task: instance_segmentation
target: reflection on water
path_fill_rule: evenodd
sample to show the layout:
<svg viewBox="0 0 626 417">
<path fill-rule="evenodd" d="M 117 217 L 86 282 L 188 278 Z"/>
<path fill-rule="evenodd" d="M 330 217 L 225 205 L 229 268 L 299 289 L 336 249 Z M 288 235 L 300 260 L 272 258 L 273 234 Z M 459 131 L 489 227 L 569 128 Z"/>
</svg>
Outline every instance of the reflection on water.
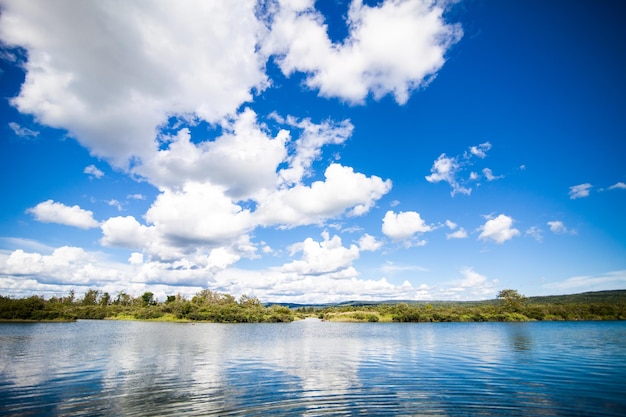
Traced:
<svg viewBox="0 0 626 417">
<path fill-rule="evenodd" d="M 87 416 L 134 415 L 141 416 L 248 415 L 422 415 L 439 416 L 472 415 L 565 415 L 623 416 L 626 412 L 626 322 L 536 323 L 370 323 L 366 324 L 328 323 L 308 320 L 286 324 L 193 324 L 92 321 L 57 324 L 0 324 L 0 415 L 83 415 Z"/>
</svg>

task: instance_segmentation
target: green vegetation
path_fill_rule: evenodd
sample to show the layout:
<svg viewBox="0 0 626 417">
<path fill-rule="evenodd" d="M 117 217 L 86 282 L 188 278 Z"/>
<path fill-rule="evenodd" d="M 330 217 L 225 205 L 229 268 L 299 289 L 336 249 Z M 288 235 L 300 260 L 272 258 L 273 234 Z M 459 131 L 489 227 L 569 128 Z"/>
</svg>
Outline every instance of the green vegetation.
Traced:
<svg viewBox="0 0 626 417">
<path fill-rule="evenodd" d="M 155 299 L 153 293 L 147 292 L 136 298 L 122 291 L 114 297 L 106 292 L 89 289 L 81 299 L 76 299 L 73 290 L 65 297 L 53 297 L 47 300 L 39 296 L 18 299 L 0 296 L 0 321 L 70 321 L 78 319 L 97 319 L 175 321 L 202 321 L 232 323 L 290 322 L 297 318 L 318 317 L 327 321 L 356 322 L 470 322 L 495 321 L 599 320 L 626 320 L 626 290 L 594 292 L 570 295 L 528 298 L 511 289 L 501 290 L 495 300 L 468 302 L 393 302 L 365 303 L 353 302 L 341 304 L 319 306 L 273 305 L 265 306 L 255 297 L 242 296 L 238 299 L 230 295 L 204 290 L 200 291 L 189 300 L 180 295 L 168 295 L 163 303 Z"/>
<path fill-rule="evenodd" d="M 202 290 L 189 301 L 180 295 L 169 296 L 161 303 L 154 299 L 154 294 L 148 291 L 138 297 L 133 297 L 122 291 L 114 299 L 106 292 L 90 289 L 84 295 L 82 299 L 77 300 L 72 290 L 67 297 L 53 297 L 47 300 L 39 296 L 17 299 L 0 296 L 0 321 L 72 321 L 78 319 L 107 319 L 130 320 L 175 321 L 205 321 L 230 323 L 289 322 L 294 320 L 294 313 L 287 307 L 276 305 L 264 307 L 256 297 L 242 296 L 238 301 L 231 295 Z"/>
<path fill-rule="evenodd" d="M 341 305 L 320 307 L 316 309 L 319 318 L 330 321 L 366 322 L 370 321 L 391 322 L 444 322 L 527 321 L 580 320 L 626 320 L 626 290 L 606 291 L 563 296 L 535 297 L 526 298 L 515 290 L 508 289 L 500 291 L 496 300 L 490 300 L 474 302 L 406 302 L 362 303 L 354 302 Z M 302 314 L 301 309 L 297 309 L 298 314 Z M 310 312 L 311 307 L 308 308 L 305 312 Z"/>
</svg>

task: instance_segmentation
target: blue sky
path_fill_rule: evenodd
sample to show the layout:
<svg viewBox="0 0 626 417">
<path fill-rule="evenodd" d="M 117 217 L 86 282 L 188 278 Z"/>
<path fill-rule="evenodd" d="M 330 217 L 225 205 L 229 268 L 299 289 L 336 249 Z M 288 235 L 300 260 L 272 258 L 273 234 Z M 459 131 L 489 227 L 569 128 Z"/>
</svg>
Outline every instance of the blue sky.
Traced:
<svg viewBox="0 0 626 417">
<path fill-rule="evenodd" d="M 147 2 L 58 2 L 1 0 L 0 5 L 0 147 L 0 177 L 4 198 L 0 210 L 0 293 L 15 296 L 80 294 L 90 288 L 138 295 L 150 290 L 159 298 L 178 293 L 189 296 L 204 288 L 271 301 L 312 303 L 361 299 L 473 300 L 494 298 L 499 290 L 513 287 L 528 296 L 626 288 L 626 76 L 625 28 L 620 20 L 625 8 L 619 1 L 397 1 Z"/>
</svg>

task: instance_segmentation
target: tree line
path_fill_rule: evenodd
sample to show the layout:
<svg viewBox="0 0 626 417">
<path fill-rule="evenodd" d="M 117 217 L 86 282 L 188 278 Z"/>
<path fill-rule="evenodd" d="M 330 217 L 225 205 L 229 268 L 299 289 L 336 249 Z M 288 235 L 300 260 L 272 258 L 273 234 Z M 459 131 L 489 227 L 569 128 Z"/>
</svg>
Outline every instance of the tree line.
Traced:
<svg viewBox="0 0 626 417">
<path fill-rule="evenodd" d="M 0 296 L 0 320 L 9 321 L 72 321 L 78 319 L 128 319 L 174 321 L 203 321 L 232 323 L 289 322 L 294 320 L 294 313 L 287 307 L 276 305 L 265 307 L 257 298 L 244 295 L 237 299 L 232 295 L 215 292 L 206 289 L 196 293 L 190 300 L 181 295 L 168 295 L 162 303 L 157 300 L 152 292 L 144 292 L 140 297 L 134 297 L 123 291 L 113 297 L 107 292 L 90 289 L 80 298 L 76 298 L 73 289 L 66 297 L 53 297 L 46 299 L 42 296 L 32 296 L 24 298 L 15 298 Z"/>
<path fill-rule="evenodd" d="M 349 305 L 325 307 L 318 310 L 318 316 L 322 319 L 332 321 L 375 322 L 381 321 L 406 322 L 478 322 L 545 321 L 604 320 L 626 320 L 626 292 L 620 291 L 607 292 L 606 296 L 600 297 L 581 296 L 577 297 L 566 296 L 562 297 L 538 297 L 530 299 L 511 289 L 499 291 L 497 299 L 477 302 L 447 302 L 385 303 L 366 305 Z M 306 308 L 299 308 L 296 312 L 304 312 Z"/>
<path fill-rule="evenodd" d="M 265 306 L 257 298 L 244 295 L 238 298 L 206 289 L 199 291 L 190 300 L 180 295 L 168 295 L 163 302 L 156 300 L 152 292 L 145 292 L 136 298 L 123 291 L 114 296 L 99 290 L 90 289 L 79 299 L 72 290 L 67 296 L 46 299 L 42 296 L 32 296 L 24 298 L 13 298 L 0 295 L 0 321 L 70 321 L 78 319 L 126 319 L 176 321 L 202 321 L 232 323 L 291 322 L 297 318 L 316 317 L 329 321 L 374 322 L 447 322 L 591 320 L 626 320 L 626 291 L 613 291 L 564 296 L 537 297 L 527 298 L 514 289 L 501 290 L 495 300 L 471 302 L 408 302 L 337 305 L 320 307 L 304 306 L 293 308 L 277 304 Z"/>
</svg>

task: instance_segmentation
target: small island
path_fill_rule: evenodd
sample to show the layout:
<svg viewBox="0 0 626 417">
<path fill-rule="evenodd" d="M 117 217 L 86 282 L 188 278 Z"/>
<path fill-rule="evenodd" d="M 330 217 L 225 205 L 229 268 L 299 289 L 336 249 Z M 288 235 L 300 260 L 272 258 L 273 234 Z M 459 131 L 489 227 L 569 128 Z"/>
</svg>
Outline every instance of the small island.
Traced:
<svg viewBox="0 0 626 417">
<path fill-rule="evenodd" d="M 162 302 L 155 299 L 153 293 L 146 292 L 136 298 L 122 291 L 114 298 L 106 292 L 90 289 L 79 299 L 72 290 L 66 297 L 52 297 L 47 299 L 42 296 L 15 298 L 0 295 L 0 322 L 59 322 L 83 319 L 135 320 L 187 322 L 243 323 L 284 323 L 312 317 L 335 322 L 491 322 L 589 320 L 626 320 L 626 290 L 599 291 L 568 295 L 537 297 L 525 297 L 515 290 L 506 289 L 499 292 L 496 299 L 477 301 L 410 301 L 352 302 L 312 305 L 270 303 L 265 305 L 256 298 L 244 295 L 239 298 L 205 289 L 188 299 L 180 295 L 170 295 Z"/>
</svg>

